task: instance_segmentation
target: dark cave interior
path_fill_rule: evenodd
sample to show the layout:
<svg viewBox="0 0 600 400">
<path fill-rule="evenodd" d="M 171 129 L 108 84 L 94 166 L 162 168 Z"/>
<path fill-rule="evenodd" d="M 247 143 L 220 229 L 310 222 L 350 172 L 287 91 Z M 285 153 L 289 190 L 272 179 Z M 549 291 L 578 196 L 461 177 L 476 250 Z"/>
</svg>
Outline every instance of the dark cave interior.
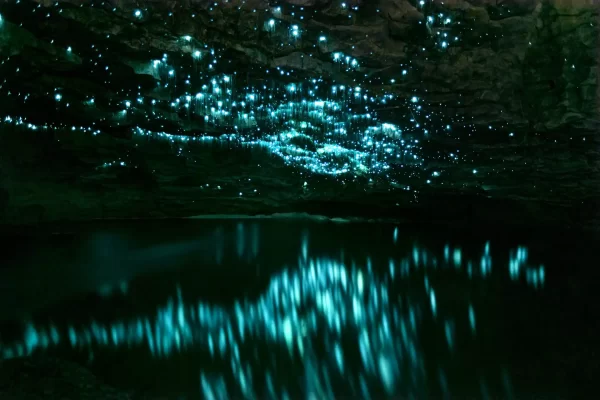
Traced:
<svg viewBox="0 0 600 400">
<path fill-rule="evenodd" d="M 594 0 L 0 0 L 0 236 L 8 246 L 0 260 L 0 285 L 5 306 L 0 313 L 0 394 L 5 398 L 163 399 L 288 398 L 584 398 L 599 368 L 592 360 L 597 305 L 592 300 L 600 219 L 599 8 Z"/>
</svg>

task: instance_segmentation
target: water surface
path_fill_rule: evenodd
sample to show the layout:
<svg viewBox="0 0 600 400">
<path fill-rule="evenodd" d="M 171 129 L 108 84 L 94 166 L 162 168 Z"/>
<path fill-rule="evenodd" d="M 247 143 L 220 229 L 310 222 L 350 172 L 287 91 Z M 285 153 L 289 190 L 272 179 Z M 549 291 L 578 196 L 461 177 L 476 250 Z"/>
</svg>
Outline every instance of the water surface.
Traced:
<svg viewBox="0 0 600 400">
<path fill-rule="evenodd" d="M 593 243 L 582 238 L 549 233 L 500 231 L 476 232 L 355 222 L 351 223 L 288 218 L 274 219 L 214 219 L 120 222 L 81 225 L 55 232 L 40 231 L 35 237 L 6 237 L 0 280 L 1 311 L 0 357 L 6 359 L 31 354 L 48 354 L 80 362 L 114 387 L 176 399 L 271 398 L 487 398 L 570 398 L 582 396 L 589 389 L 597 367 L 591 362 L 596 324 L 592 286 L 598 275 L 593 266 Z"/>
</svg>

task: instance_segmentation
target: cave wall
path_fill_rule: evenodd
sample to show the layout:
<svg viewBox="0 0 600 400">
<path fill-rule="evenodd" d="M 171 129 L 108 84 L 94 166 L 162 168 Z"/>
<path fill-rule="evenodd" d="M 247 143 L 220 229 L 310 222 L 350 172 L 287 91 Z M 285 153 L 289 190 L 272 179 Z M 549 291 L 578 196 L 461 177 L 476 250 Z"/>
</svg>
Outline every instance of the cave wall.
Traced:
<svg viewBox="0 0 600 400">
<path fill-rule="evenodd" d="M 58 4 L 93 5 L 97 7 L 66 7 L 54 26 L 22 29 L 17 17 L 0 8 L 4 23 L 0 31 L 0 55 L 4 66 L 17 59 L 31 62 L 28 77 L 17 76 L 14 68 L 4 70 L 4 88 L 0 88 L 0 117 L 12 116 L 11 123 L 3 125 L 0 176 L 0 218 L 11 223 L 100 218 L 185 216 L 208 213 L 243 213 L 330 210 L 324 205 L 343 198 L 345 214 L 360 213 L 351 204 L 384 204 L 378 212 L 384 216 L 400 208 L 412 211 L 426 203 L 424 214 L 443 215 L 447 193 L 477 195 L 493 187 L 483 197 L 525 203 L 521 212 L 549 218 L 542 203 L 587 210 L 582 213 L 566 213 L 562 222 L 595 218 L 598 193 L 598 116 L 598 9 L 590 0 L 505 0 L 454 0 L 427 2 L 427 13 L 413 0 L 346 1 L 346 8 L 337 0 L 287 0 L 274 5 L 262 0 L 225 1 L 190 0 L 185 2 L 113 0 L 107 3 L 69 0 Z M 108 118 L 127 97 L 119 92 L 119 84 L 129 90 L 139 89 L 158 98 L 170 95 L 152 89 L 155 80 L 148 71 L 149 60 L 164 52 L 174 59 L 179 54 L 190 55 L 193 49 L 180 39 L 185 35 L 226 50 L 231 70 L 248 76 L 266 68 L 285 68 L 301 79 L 314 76 L 350 86 L 359 83 L 372 93 L 390 93 L 402 99 L 418 94 L 438 121 L 460 122 L 463 137 L 434 136 L 427 138 L 432 155 L 441 145 L 453 149 L 466 140 L 483 152 L 512 154 L 497 161 L 500 166 L 512 160 L 511 169 L 521 175 L 489 183 L 459 170 L 448 183 L 451 188 L 437 192 L 426 189 L 425 178 L 404 183 L 435 200 L 415 202 L 416 193 L 398 189 L 402 182 L 348 182 L 326 177 L 313 179 L 306 187 L 307 177 L 285 168 L 271 158 L 242 152 L 228 157 L 222 149 L 191 149 L 184 160 L 177 156 L 179 144 L 164 145 L 130 137 L 136 125 L 181 135 L 195 129 L 187 118 L 170 112 L 158 121 L 148 119 L 145 106 L 121 120 Z M 119 50 L 111 61 L 113 81 L 105 82 L 80 70 L 82 61 L 77 52 L 67 53 L 42 38 L 47 27 L 63 36 L 63 43 L 85 43 L 83 32 L 110 38 L 109 45 Z M 18 115 L 42 126 L 44 119 L 70 121 L 75 126 L 91 124 L 110 134 L 108 138 L 76 137 L 68 130 L 41 133 L 21 132 L 28 123 L 14 124 Z M 82 99 L 91 96 L 108 99 L 104 107 L 54 107 L 51 94 L 54 87 L 61 87 Z M 278 26 L 300 25 L 303 39 L 282 47 L 288 33 L 284 28 L 268 34 L 263 28 L 269 18 L 276 18 Z M 331 58 L 336 51 L 360 60 L 360 69 L 346 74 Z M 426 25 L 426 15 L 451 17 L 453 24 Z M 396 122 L 397 108 L 379 111 L 380 120 Z M 470 205 L 453 205 L 456 215 L 475 215 Z M 50 99 L 29 107 L 24 95 Z M 494 134 L 474 135 L 470 130 L 493 127 Z M 40 5 L 50 10 L 56 6 L 54 1 L 39 0 Z M 113 169 L 126 155 L 129 168 Z M 511 132 L 519 141 L 497 140 Z M 529 186 L 546 187 L 546 193 L 532 192 Z M 587 140 L 585 147 L 571 144 L 573 140 Z M 546 147 L 556 141 L 567 144 L 560 148 Z M 534 185 L 530 165 L 536 165 Z M 317 40 L 326 34 L 326 44 Z"/>
</svg>

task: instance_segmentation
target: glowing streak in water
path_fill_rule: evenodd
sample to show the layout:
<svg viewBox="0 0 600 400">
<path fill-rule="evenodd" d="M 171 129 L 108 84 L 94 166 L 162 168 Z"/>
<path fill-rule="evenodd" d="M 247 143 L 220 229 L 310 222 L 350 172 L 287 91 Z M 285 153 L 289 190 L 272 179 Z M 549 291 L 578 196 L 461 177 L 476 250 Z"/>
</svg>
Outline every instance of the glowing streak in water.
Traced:
<svg viewBox="0 0 600 400">
<path fill-rule="evenodd" d="M 102 323 L 95 321 L 86 326 L 68 325 L 64 327 L 27 325 L 21 341 L 0 344 L 2 358 L 19 357 L 66 343 L 76 349 L 128 347 L 146 347 L 155 358 L 163 358 L 193 349 L 201 349 L 214 358 L 229 360 L 240 394 L 247 398 L 256 396 L 256 380 L 260 375 L 249 367 L 255 346 L 267 345 L 274 352 L 281 348 L 293 358 L 297 353 L 305 359 L 304 378 L 313 391 L 328 399 L 335 396 L 331 383 L 333 373 L 346 374 L 351 366 L 344 362 L 355 355 L 361 360 L 362 370 L 355 378 L 356 396 L 369 396 L 373 387 L 382 387 L 390 396 L 399 394 L 419 396 L 416 388 L 425 386 L 426 377 L 419 341 L 419 329 L 424 318 L 428 318 L 423 311 L 428 305 L 433 315 L 443 321 L 443 336 L 450 350 L 455 349 L 457 330 L 453 319 L 443 315 L 438 305 L 444 302 L 443 296 L 439 298 L 426 275 L 424 292 L 407 297 L 404 307 L 393 292 L 391 278 L 398 265 L 408 270 L 401 275 L 406 280 L 410 270 L 434 269 L 436 255 L 421 249 L 419 263 L 412 263 L 410 255 L 398 260 L 390 258 L 381 276 L 369 257 L 364 265 L 324 257 L 311 257 L 307 250 L 302 249 L 298 265 L 273 277 L 268 287 L 259 299 L 252 302 L 246 299 L 238 300 L 231 308 L 206 303 L 186 304 L 180 291 L 152 316 Z M 533 267 L 526 263 L 527 249 L 520 246 L 512 255 L 508 276 L 514 276 L 516 262 L 525 276 L 536 276 L 528 283 L 535 288 L 541 286 L 545 275 L 543 266 Z M 224 398 L 232 394 L 225 389 L 223 375 L 210 376 L 200 372 L 198 386 L 206 398 Z M 271 372 L 263 375 L 269 391 L 282 397 L 294 388 L 277 387 L 272 379 L 278 377 L 277 364 L 265 364 Z M 475 313 L 473 304 L 466 305 L 471 333 L 476 333 Z M 330 348 L 329 361 L 316 358 L 315 346 Z M 446 268 L 457 271 L 453 262 L 444 264 Z M 485 280 L 489 275 L 479 274 Z"/>
</svg>

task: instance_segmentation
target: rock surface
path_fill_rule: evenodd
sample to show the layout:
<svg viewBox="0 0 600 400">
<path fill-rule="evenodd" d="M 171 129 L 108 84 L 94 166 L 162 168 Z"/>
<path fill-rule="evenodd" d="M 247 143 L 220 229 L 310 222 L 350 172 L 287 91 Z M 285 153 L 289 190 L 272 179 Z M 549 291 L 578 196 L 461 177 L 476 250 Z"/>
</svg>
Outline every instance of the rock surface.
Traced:
<svg viewBox="0 0 600 400">
<path fill-rule="evenodd" d="M 440 221 L 531 222 L 551 225 L 597 227 L 600 192 L 598 53 L 598 10 L 588 1 L 529 1 L 447 0 L 443 4 L 402 0 L 358 1 L 288 0 L 273 8 L 265 1 L 77 1 L 4 3 L 0 7 L 0 147 L 0 221 L 17 224 L 100 218 L 145 217 L 178 217 L 214 213 L 315 212 L 319 214 Z M 236 77 L 236 86 L 250 88 L 317 78 L 325 84 L 357 85 L 372 95 L 386 93 L 405 100 L 417 95 L 427 109 L 429 126 L 440 128 L 434 133 L 418 136 L 423 159 L 416 168 L 403 163 L 375 176 L 329 176 L 291 167 L 280 157 L 220 140 L 217 145 L 183 144 L 176 138 L 234 132 L 232 126 L 206 124 L 200 116 L 151 104 L 149 100 L 168 101 L 186 93 L 186 77 L 211 68 Z M 378 120 L 404 126 L 413 118 L 401 102 L 375 108 Z M 172 81 L 166 71 L 153 71 L 151 61 L 165 56 L 176 73 Z M 332 57 L 337 52 L 359 61 L 357 70 L 343 69 Z M 219 50 L 218 62 L 209 66 L 210 48 Z M 289 39 L 294 25 L 300 25 L 301 39 Z M 259 116 L 247 129 L 263 127 Z M 291 72 L 273 76 L 268 70 Z M 273 32 L 268 29 L 270 18 L 275 20 Z M 175 135 L 165 140 L 160 131 Z M 429 15 L 441 23 L 427 23 Z M 136 135 L 141 129 L 153 134 Z"/>
</svg>

